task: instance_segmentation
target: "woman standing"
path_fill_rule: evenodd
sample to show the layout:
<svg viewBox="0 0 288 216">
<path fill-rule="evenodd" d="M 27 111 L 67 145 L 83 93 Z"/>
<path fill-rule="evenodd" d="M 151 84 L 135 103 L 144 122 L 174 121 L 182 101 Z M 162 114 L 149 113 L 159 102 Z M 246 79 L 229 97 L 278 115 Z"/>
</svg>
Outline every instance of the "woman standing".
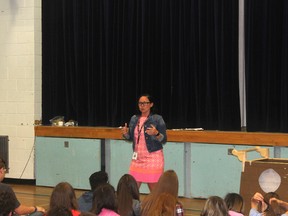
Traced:
<svg viewBox="0 0 288 216">
<path fill-rule="evenodd" d="M 150 191 L 154 188 L 164 169 L 164 164 L 163 145 L 167 140 L 166 130 L 166 126 L 162 116 L 158 115 L 153 112 L 154 106 L 154 102 L 152 97 L 148 94 L 144 94 L 139 97 L 138 102 L 139 113 L 132 116 L 128 128 L 126 123 L 122 130 L 123 137 L 128 140 L 133 142 L 133 154 L 129 172 L 136 180 L 139 188 L 141 186 L 142 182 L 147 183 Z"/>
</svg>

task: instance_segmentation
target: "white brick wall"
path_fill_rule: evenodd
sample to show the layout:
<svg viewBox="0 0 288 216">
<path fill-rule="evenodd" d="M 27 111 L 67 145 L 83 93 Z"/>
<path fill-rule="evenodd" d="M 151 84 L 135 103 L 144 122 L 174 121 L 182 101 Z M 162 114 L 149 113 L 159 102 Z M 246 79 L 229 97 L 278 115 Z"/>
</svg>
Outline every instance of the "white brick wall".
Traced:
<svg viewBox="0 0 288 216">
<path fill-rule="evenodd" d="M 41 0 L 0 0 L 0 94 L 0 135 L 9 135 L 9 154 L 10 172 L 5 177 L 12 178 L 34 179 L 34 120 L 41 119 L 41 89 L 42 46 L 41 35 Z"/>
</svg>

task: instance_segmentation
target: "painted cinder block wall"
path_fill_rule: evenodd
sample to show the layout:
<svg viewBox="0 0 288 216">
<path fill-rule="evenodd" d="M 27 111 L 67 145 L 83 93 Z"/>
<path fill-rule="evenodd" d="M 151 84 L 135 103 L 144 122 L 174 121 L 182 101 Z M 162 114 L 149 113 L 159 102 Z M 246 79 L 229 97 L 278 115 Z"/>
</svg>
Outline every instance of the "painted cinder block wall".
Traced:
<svg viewBox="0 0 288 216">
<path fill-rule="evenodd" d="M 42 63 L 41 54 L 42 50 L 41 45 L 41 0 L 0 0 L 0 94 L 0 135 L 9 135 L 9 164 L 10 168 L 9 173 L 5 176 L 8 178 L 13 178 L 34 179 L 34 120 L 41 118 L 41 71 Z"/>
</svg>

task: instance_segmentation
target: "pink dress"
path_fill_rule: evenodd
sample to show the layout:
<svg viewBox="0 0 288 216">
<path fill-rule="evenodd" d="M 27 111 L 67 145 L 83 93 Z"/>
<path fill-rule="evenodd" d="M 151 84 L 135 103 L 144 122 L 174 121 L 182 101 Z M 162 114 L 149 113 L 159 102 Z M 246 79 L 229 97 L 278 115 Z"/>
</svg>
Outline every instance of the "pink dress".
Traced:
<svg viewBox="0 0 288 216">
<path fill-rule="evenodd" d="M 162 149 L 157 151 L 153 152 L 150 153 L 147 149 L 144 133 L 144 127 L 143 125 L 147 119 L 146 117 L 140 117 L 139 121 L 139 125 L 135 127 L 134 136 L 135 141 L 136 139 L 135 148 L 135 152 L 137 152 L 137 159 L 132 159 L 130 166 L 129 174 L 130 174 L 135 178 L 137 182 L 154 183 L 158 182 L 159 179 L 164 169 L 164 158 L 163 151 Z M 139 143 L 137 143 L 138 137 L 139 132 L 140 132 Z"/>
</svg>

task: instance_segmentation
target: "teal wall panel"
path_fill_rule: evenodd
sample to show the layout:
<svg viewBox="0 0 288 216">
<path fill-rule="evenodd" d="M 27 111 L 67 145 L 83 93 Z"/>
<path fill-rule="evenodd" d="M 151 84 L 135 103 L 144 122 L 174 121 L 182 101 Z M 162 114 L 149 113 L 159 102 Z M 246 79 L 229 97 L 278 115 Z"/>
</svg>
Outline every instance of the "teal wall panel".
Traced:
<svg viewBox="0 0 288 216">
<path fill-rule="evenodd" d="M 191 144 L 191 191 L 192 197 L 206 198 L 212 195 L 217 195 L 223 197 L 228 191 L 233 192 L 239 192 L 240 181 L 242 165 L 235 156 L 228 155 L 228 148 L 232 148 L 232 146 L 222 145 Z"/>
<path fill-rule="evenodd" d="M 122 175 L 128 173 L 129 169 L 129 167 L 132 155 L 132 144 L 129 142 L 121 140 L 109 140 L 106 144 L 106 169 L 108 173 L 109 177 L 109 181 L 115 188 L 116 190 L 118 182 Z"/>
<path fill-rule="evenodd" d="M 287 159 L 288 157 L 288 148 L 286 147 L 277 147 L 280 148 L 281 158 L 283 158 Z M 288 141 L 287 139 L 287 143 L 288 145 Z"/>
<path fill-rule="evenodd" d="M 179 196 L 184 196 L 185 190 L 184 192 L 185 174 L 185 156 L 184 143 L 177 143 L 167 142 L 164 146 L 164 150 L 165 168 L 163 169 L 167 170 L 171 169 L 175 171 L 177 174 L 179 182 L 179 193 L 178 191 Z"/>
<path fill-rule="evenodd" d="M 35 163 L 36 184 L 46 186 L 54 186 L 60 182 L 65 181 L 69 182 L 74 188 L 90 189 L 89 181 L 89 177 L 92 173 L 101 169 L 101 149 L 100 140 L 86 139 L 53 138 L 36 137 L 36 146 L 35 148 L 36 154 L 35 158 L 36 164 Z M 68 142 L 68 146 L 65 147 L 65 142 Z"/>
<path fill-rule="evenodd" d="M 255 147 L 254 146 L 238 145 L 183 143 L 169 142 L 164 145 L 165 170 L 172 169 L 176 171 L 179 179 L 179 196 L 199 198 L 206 198 L 212 195 L 224 197 L 229 192 L 239 192 L 242 167 L 242 162 L 240 162 L 236 156 L 228 155 L 228 149 L 242 150 Z M 35 164 L 36 184 L 46 186 L 54 186 L 62 181 L 68 181 L 74 188 L 85 189 L 90 189 L 88 178 L 92 173 L 101 169 L 101 139 L 95 139 L 58 138 L 46 137 L 36 137 L 35 146 Z M 132 154 L 132 147 L 131 143 L 123 140 L 111 140 L 107 139 L 105 142 L 105 167 L 109 177 L 109 181 L 116 189 L 118 182 L 122 175 L 128 173 Z M 284 158 L 288 158 L 288 148 L 285 147 L 281 148 L 277 147 L 277 154 Z M 247 160 L 251 160 L 262 157 L 256 152 L 247 152 Z M 150 192 L 147 185 L 143 184 L 140 189 L 140 192 L 145 194 Z M 275 148 L 271 147 L 260 147 L 270 149 L 270 158 L 273 158 Z M 65 147 L 65 142 L 69 145 Z"/>
<path fill-rule="evenodd" d="M 255 146 L 225 145 L 215 145 L 201 144 L 191 143 L 191 188 L 191 196 L 195 198 L 206 198 L 210 196 L 215 195 L 223 197 L 229 192 L 233 192 L 240 193 L 240 188 L 242 167 L 242 163 L 237 157 L 232 155 L 228 155 L 228 149 L 230 148 L 238 150 L 242 150 L 256 147 Z M 247 152 L 247 160 L 251 160 L 261 158 L 260 154 L 256 152 Z M 273 148 L 269 147 L 270 155 L 273 154 Z"/>
</svg>

